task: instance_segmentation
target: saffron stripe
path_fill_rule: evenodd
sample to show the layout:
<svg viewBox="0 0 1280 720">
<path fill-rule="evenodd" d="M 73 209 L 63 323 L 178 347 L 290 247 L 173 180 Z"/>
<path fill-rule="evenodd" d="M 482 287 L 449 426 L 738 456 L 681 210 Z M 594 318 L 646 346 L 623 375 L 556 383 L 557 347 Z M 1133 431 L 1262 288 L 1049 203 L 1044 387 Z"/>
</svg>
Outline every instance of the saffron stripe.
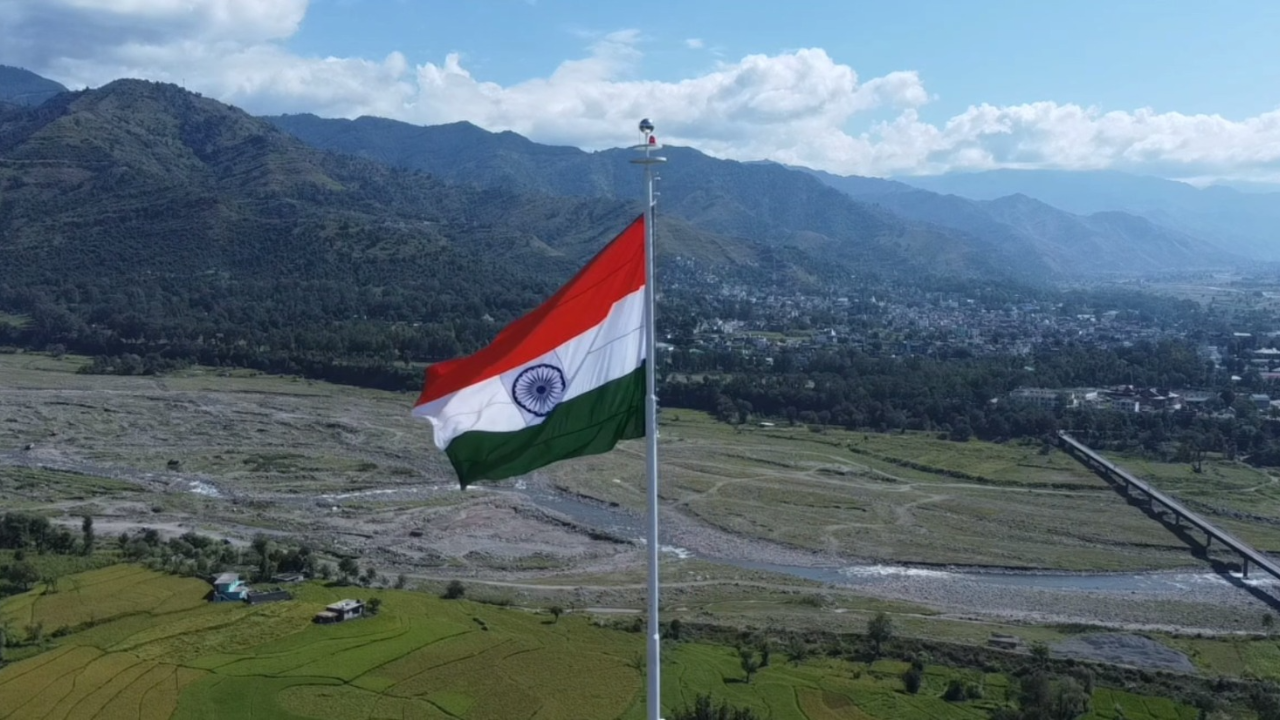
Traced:
<svg viewBox="0 0 1280 720">
<path fill-rule="evenodd" d="M 645 285 L 644 218 L 642 214 L 606 247 L 568 283 L 542 305 L 509 325 L 499 333 L 492 343 L 473 355 L 431 365 L 426 369 L 424 387 L 417 404 L 425 404 L 523 365 L 550 352 L 601 323 L 617 301 Z"/>
<path fill-rule="evenodd" d="M 643 330 L 644 291 L 643 287 L 615 303 L 601 323 L 544 356 L 533 359 L 524 366 L 515 368 L 414 408 L 413 415 L 431 421 L 435 444 L 443 450 L 458 435 L 470 431 L 510 432 L 541 422 L 544 418 L 533 415 L 519 407 L 512 397 L 512 386 L 521 369 L 530 365 L 546 363 L 561 369 L 564 374 L 566 385 L 560 402 L 565 402 L 630 373 L 643 362 L 646 355 Z"/>
</svg>

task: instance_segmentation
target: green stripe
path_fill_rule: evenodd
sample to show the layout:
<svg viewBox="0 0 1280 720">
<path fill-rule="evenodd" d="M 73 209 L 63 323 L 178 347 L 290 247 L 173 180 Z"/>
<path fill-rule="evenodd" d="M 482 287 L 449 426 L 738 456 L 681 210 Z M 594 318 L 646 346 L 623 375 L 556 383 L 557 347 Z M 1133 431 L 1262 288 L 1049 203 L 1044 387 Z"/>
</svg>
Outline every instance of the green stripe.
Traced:
<svg viewBox="0 0 1280 720">
<path fill-rule="evenodd" d="M 542 423 L 514 432 L 470 431 L 455 437 L 445 449 L 463 487 L 478 480 L 499 480 L 524 474 L 560 460 L 608 452 L 620 440 L 644 437 L 645 372 L 643 362 L 635 371 L 555 407 Z"/>
</svg>

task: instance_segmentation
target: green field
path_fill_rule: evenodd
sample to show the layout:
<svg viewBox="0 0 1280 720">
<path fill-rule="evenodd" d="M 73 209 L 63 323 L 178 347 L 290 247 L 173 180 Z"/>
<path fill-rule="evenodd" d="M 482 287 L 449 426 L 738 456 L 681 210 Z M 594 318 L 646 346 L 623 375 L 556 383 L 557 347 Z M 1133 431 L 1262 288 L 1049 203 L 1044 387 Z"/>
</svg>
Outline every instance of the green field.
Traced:
<svg viewBox="0 0 1280 720">
<path fill-rule="evenodd" d="M 664 412 L 662 428 L 663 496 L 676 507 L 722 529 L 809 549 L 876 560 L 1078 570 L 1135 570 L 1198 566 L 1183 543 L 1060 450 L 1043 453 L 1040 443 L 950 442 L 925 433 L 881 434 L 829 429 L 817 433 L 803 427 L 735 427 L 716 422 L 703 413 L 674 409 Z M 1210 461 L 1200 476 L 1187 467 L 1113 455 L 1113 460 L 1206 507 L 1230 509 L 1253 507 L 1258 514 L 1280 517 L 1280 489 L 1267 474 L 1240 464 Z M 642 510 L 641 446 L 624 446 L 619 452 L 551 467 L 548 472 L 563 489 Z M 1264 549 L 1280 549 L 1280 530 L 1267 519 L 1238 519 L 1207 510 L 1210 517 Z"/>
<path fill-rule="evenodd" d="M 325 603 L 370 590 L 302 585 L 293 601 L 256 607 L 204 603 L 206 584 L 121 565 L 67 577 L 59 593 L 19 595 L 0 603 L 0 616 L 11 626 L 40 622 L 82 628 L 49 642 L 44 652 L 0 668 L 0 718 L 17 720 L 93 718 L 320 718 L 326 720 L 402 718 L 489 720 L 642 719 L 643 682 L 635 660 L 643 650 L 643 635 L 601 626 L 586 615 L 571 614 L 554 623 L 547 614 L 399 591 L 375 591 L 385 602 L 378 616 L 331 626 L 314 626 L 309 618 Z M 920 694 L 905 694 L 898 679 L 906 664 L 885 660 L 869 664 L 819 658 L 792 665 L 780 651 L 750 684 L 744 683 L 733 648 L 695 643 L 666 645 L 663 673 L 664 701 L 677 707 L 703 691 L 758 709 L 774 720 L 977 718 L 1004 699 L 1005 676 L 930 665 Z M 1117 703 L 1131 719 L 1192 720 L 1195 710 L 1169 701 L 1100 688 L 1094 695 L 1095 718 L 1110 718 Z M 948 704 L 940 696 L 952 677 L 979 682 L 987 689 L 984 700 Z"/>
</svg>

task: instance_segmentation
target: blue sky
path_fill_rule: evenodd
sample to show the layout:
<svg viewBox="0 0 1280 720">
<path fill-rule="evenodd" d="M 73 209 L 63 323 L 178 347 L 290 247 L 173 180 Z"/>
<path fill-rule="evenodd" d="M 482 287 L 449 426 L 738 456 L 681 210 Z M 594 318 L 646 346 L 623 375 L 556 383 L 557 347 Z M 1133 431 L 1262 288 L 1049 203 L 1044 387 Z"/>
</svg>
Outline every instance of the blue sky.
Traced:
<svg viewBox="0 0 1280 720">
<path fill-rule="evenodd" d="M 929 120 L 949 117 L 978 102 L 1005 105 L 1048 99 L 1121 110 L 1143 107 L 1188 113 L 1219 113 L 1236 120 L 1280 108 L 1280 1 L 1256 0 L 1213 3 L 1190 0 L 1057 0 L 920 0 L 908 2 L 860 2 L 856 0 L 807 0 L 795 3 L 656 0 L 646 3 L 575 0 L 474 0 L 455 2 L 317 0 L 288 46 L 303 54 L 379 57 L 396 48 L 415 63 L 437 61 L 449 52 L 460 52 L 466 64 L 485 79 L 508 84 L 548 74 L 581 43 L 582 34 L 639 28 L 646 57 L 639 67 L 648 78 L 675 80 L 707 70 L 718 59 L 736 59 L 752 53 L 776 53 L 800 47 L 819 47 L 867 77 L 898 70 L 918 70 L 938 98 L 922 116 Z M 685 46 L 689 37 L 703 41 L 701 51 Z"/>
<path fill-rule="evenodd" d="M 466 120 L 492 130 L 514 130 L 535 140 L 594 149 L 628 143 L 636 117 L 653 117 L 664 140 L 727 158 L 779 160 L 844 174 L 907 175 L 1004 168 L 1116 169 L 1206 183 L 1228 181 L 1280 182 L 1280 3 L 1275 0 L 1192 1 L 915 0 L 896 3 L 824 0 L 785 3 L 653 0 L 647 3 L 557 0 L 0 0 L 0 63 L 24 66 L 75 87 L 95 86 L 123 76 L 175 82 L 256 113 L 309 112 L 329 117 L 384 116 L 424 125 Z"/>
</svg>

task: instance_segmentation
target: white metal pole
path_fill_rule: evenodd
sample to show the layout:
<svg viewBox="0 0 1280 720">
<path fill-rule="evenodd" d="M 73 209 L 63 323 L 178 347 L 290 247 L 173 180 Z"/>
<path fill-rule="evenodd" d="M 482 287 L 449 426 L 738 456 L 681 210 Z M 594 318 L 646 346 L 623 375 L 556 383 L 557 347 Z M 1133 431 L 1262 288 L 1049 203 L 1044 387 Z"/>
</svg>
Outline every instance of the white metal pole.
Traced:
<svg viewBox="0 0 1280 720">
<path fill-rule="evenodd" d="M 646 396 L 645 411 L 646 419 L 648 514 L 647 548 L 648 552 L 648 630 L 646 673 L 647 687 L 646 720 L 661 720 L 660 664 L 659 581 L 660 546 L 659 541 L 658 436 L 656 384 L 656 313 L 654 221 L 655 213 L 653 165 L 666 160 L 651 154 L 657 146 L 651 140 L 652 124 L 645 120 L 639 125 L 645 142 L 635 149 L 644 151 L 644 158 L 632 161 L 644 165 L 646 190 L 645 225 L 645 252 L 646 272 L 645 295 Z"/>
<path fill-rule="evenodd" d="M 660 720 L 660 635 L 659 612 L 659 568 L 660 548 L 659 541 L 656 376 L 655 372 L 656 352 L 654 269 L 653 222 L 653 175 L 651 166 L 645 165 L 648 204 L 646 210 L 646 324 L 646 407 L 647 473 L 649 522 L 647 543 L 649 552 L 648 583 L 648 684 L 647 715 L 650 720 Z"/>
</svg>

